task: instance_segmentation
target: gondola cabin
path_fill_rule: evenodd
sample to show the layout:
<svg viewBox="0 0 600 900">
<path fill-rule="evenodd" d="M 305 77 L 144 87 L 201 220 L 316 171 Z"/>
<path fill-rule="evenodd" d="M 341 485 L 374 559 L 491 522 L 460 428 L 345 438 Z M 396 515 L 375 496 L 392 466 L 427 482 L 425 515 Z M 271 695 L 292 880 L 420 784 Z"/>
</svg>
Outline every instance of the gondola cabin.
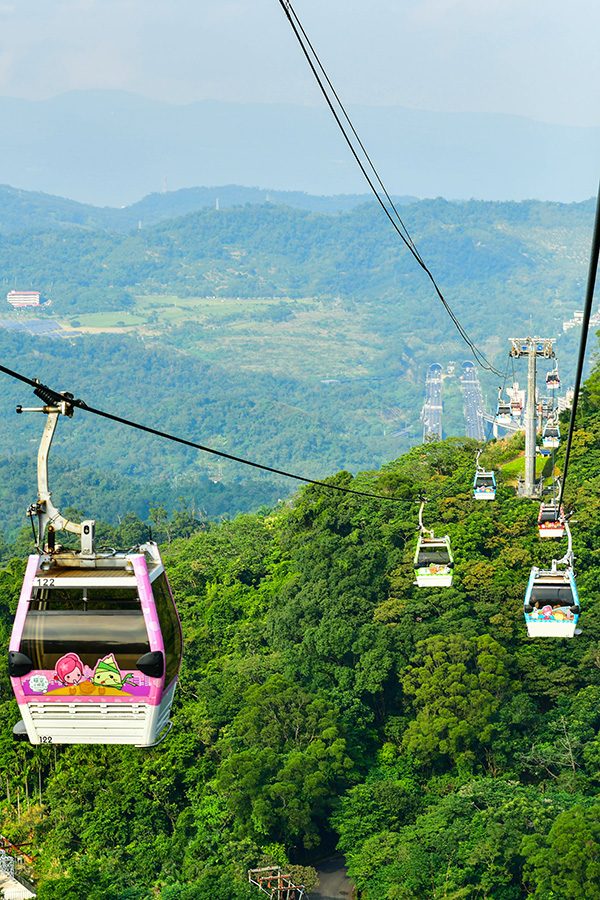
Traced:
<svg viewBox="0 0 600 900">
<path fill-rule="evenodd" d="M 136 552 L 84 555 L 74 553 L 30 555 L 9 646 L 9 672 L 26 734 L 32 744 L 133 744 L 140 747 L 153 746 L 166 731 L 182 654 L 181 628 L 157 545 L 149 541 Z"/>
<path fill-rule="evenodd" d="M 493 471 L 485 471 L 481 470 L 475 474 L 473 485 L 473 497 L 477 500 L 494 500 L 496 495 L 496 480 Z"/>
<path fill-rule="evenodd" d="M 524 603 L 524 613 L 528 635 L 532 637 L 574 637 L 580 613 L 580 607 L 574 574 L 571 566 L 559 570 L 554 566 L 549 572 L 535 567 L 531 570 Z"/>
<path fill-rule="evenodd" d="M 550 390 L 559 390 L 561 383 L 557 369 L 552 371 L 547 373 L 546 378 L 546 387 Z"/>
<path fill-rule="evenodd" d="M 414 559 L 415 581 L 419 587 L 449 587 L 452 583 L 454 564 L 450 544 L 450 539 L 447 535 L 441 538 L 420 534 L 418 541 Z"/>
<path fill-rule="evenodd" d="M 546 504 L 541 503 L 538 517 L 538 532 L 541 539 L 550 539 L 563 538 L 565 531 L 564 509 L 555 503 Z"/>
<path fill-rule="evenodd" d="M 511 405 L 507 402 L 500 401 L 498 404 L 495 420 L 498 425 L 510 425 L 512 420 L 511 413 Z"/>
<path fill-rule="evenodd" d="M 515 399 L 510 402 L 510 412 L 513 419 L 518 419 L 522 416 L 523 410 L 523 402 L 519 399 Z"/>
<path fill-rule="evenodd" d="M 560 429 L 558 424 L 551 423 L 547 422 L 543 430 L 542 439 L 542 445 L 543 449 L 550 450 L 558 448 L 560 444 Z"/>
</svg>

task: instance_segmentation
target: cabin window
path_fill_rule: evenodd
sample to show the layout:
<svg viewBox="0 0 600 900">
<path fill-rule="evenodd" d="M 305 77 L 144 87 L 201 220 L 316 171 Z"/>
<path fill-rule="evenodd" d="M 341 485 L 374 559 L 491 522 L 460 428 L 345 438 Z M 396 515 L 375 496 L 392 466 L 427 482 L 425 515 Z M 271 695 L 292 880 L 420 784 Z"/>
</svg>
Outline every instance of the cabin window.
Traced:
<svg viewBox="0 0 600 900">
<path fill-rule="evenodd" d="M 437 548 L 427 549 L 423 548 L 418 552 L 417 567 L 426 567 L 430 565 L 449 565 L 449 555 L 447 549 L 443 548 Z"/>
<path fill-rule="evenodd" d="M 177 674 L 182 654 L 182 642 L 180 625 L 175 607 L 169 589 L 165 573 L 163 571 L 152 584 L 152 588 L 163 639 L 165 652 L 165 686 L 169 685 Z"/>
<path fill-rule="evenodd" d="M 147 632 L 136 589 L 80 588 L 34 588 L 24 627 L 21 649 L 33 662 L 35 669 L 52 670 L 59 658 L 68 653 L 76 653 L 85 665 L 94 668 L 100 659 L 113 653 L 119 667 L 126 670 L 135 670 L 138 658 L 150 650 Z"/>
<path fill-rule="evenodd" d="M 572 606 L 574 602 L 573 598 L 573 594 L 570 586 L 562 584 L 553 585 L 549 584 L 543 585 L 534 585 L 531 598 L 531 605 L 541 607 L 548 605 L 553 607 L 568 606 Z"/>
<path fill-rule="evenodd" d="M 540 522 L 544 523 L 549 522 L 555 522 L 559 521 L 559 514 L 558 509 L 552 508 L 542 510 L 540 517 Z"/>
</svg>

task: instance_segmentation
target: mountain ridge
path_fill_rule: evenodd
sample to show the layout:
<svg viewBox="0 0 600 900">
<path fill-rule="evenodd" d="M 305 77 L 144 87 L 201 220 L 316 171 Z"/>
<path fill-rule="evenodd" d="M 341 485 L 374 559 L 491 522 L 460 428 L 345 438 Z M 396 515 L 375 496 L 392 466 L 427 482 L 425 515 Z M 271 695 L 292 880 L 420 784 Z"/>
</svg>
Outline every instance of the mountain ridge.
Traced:
<svg viewBox="0 0 600 900">
<path fill-rule="evenodd" d="M 1 180 L 32 190 L 45 190 L 82 201 L 121 206 L 162 188 L 166 179 L 178 188 L 200 183 L 272 184 L 273 189 L 305 191 L 316 194 L 361 193 L 365 187 L 361 177 L 326 109 L 282 104 L 243 104 L 203 101 L 177 106 L 120 91 L 77 91 L 40 101 L 0 98 L 0 112 L 5 138 Z M 578 200 L 590 196 L 596 185 L 596 161 L 600 153 L 600 127 L 554 125 L 514 116 L 472 113 L 439 113 L 393 107 L 354 107 L 350 110 L 359 131 L 392 193 L 429 197 L 442 195 L 454 198 Z"/>
<path fill-rule="evenodd" d="M 371 194 L 313 195 L 298 191 L 276 191 L 271 189 L 238 185 L 195 186 L 177 190 L 152 193 L 125 207 L 99 206 L 40 191 L 31 191 L 0 183 L 0 233 L 39 231 L 70 226 L 107 229 L 122 232 L 144 226 L 153 225 L 168 219 L 177 218 L 208 208 L 224 209 L 236 206 L 268 204 L 325 213 L 348 211 L 359 205 L 375 202 Z M 399 196 L 393 198 L 396 204 L 405 205 L 418 201 L 417 197 Z"/>
</svg>

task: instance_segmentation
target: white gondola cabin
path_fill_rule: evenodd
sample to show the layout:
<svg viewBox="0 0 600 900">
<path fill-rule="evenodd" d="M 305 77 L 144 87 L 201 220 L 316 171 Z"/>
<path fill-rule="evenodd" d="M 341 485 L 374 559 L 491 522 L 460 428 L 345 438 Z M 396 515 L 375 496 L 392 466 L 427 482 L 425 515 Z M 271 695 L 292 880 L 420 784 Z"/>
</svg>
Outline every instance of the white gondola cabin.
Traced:
<svg viewBox="0 0 600 900">
<path fill-rule="evenodd" d="M 498 400 L 497 410 L 495 416 L 495 421 L 498 425 L 507 426 L 512 423 L 511 409 L 511 405 L 508 401 Z"/>
<path fill-rule="evenodd" d="M 550 450 L 558 448 L 560 445 L 560 429 L 558 423 L 547 422 L 543 429 L 542 438 L 542 447 L 546 450 Z"/>
<path fill-rule="evenodd" d="M 102 555 L 84 561 L 79 554 L 34 555 L 29 558 L 9 647 L 9 672 L 27 736 L 31 743 L 85 743 L 154 745 L 168 725 L 182 652 L 181 629 L 158 549 L 151 541 L 134 553 Z"/>
<path fill-rule="evenodd" d="M 527 588 L 524 604 L 524 613 L 528 635 L 532 637 L 563 637 L 570 638 L 575 635 L 580 613 L 580 605 L 573 568 L 569 565 L 560 570 L 554 562 L 551 570 L 543 570 L 536 567 L 532 568 Z"/>
<path fill-rule="evenodd" d="M 557 368 L 546 374 L 546 387 L 550 390 L 558 390 L 561 384 L 559 374 Z"/>
<path fill-rule="evenodd" d="M 475 475 L 473 485 L 473 497 L 477 500 L 495 500 L 496 492 L 496 482 L 495 475 L 493 471 L 478 470 Z"/>
<path fill-rule="evenodd" d="M 418 540 L 414 560 L 415 582 L 420 587 L 448 587 L 452 585 L 454 563 L 450 545 L 450 538 L 446 536 L 438 538 L 420 533 Z"/>
</svg>

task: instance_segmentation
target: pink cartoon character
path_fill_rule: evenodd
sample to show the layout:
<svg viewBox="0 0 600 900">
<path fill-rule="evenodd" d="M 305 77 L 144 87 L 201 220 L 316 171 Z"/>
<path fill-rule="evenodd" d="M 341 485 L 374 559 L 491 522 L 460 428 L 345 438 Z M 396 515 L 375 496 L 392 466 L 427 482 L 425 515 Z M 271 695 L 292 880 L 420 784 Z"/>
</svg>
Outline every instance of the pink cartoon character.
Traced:
<svg viewBox="0 0 600 900">
<path fill-rule="evenodd" d="M 546 605 L 541 609 L 541 613 L 545 621 L 553 618 L 553 607 L 550 605 Z"/>
<path fill-rule="evenodd" d="M 57 662 L 55 666 L 55 680 L 66 686 L 73 686 L 78 685 L 84 676 L 84 665 L 78 655 L 74 652 L 70 652 L 61 657 Z"/>
</svg>

